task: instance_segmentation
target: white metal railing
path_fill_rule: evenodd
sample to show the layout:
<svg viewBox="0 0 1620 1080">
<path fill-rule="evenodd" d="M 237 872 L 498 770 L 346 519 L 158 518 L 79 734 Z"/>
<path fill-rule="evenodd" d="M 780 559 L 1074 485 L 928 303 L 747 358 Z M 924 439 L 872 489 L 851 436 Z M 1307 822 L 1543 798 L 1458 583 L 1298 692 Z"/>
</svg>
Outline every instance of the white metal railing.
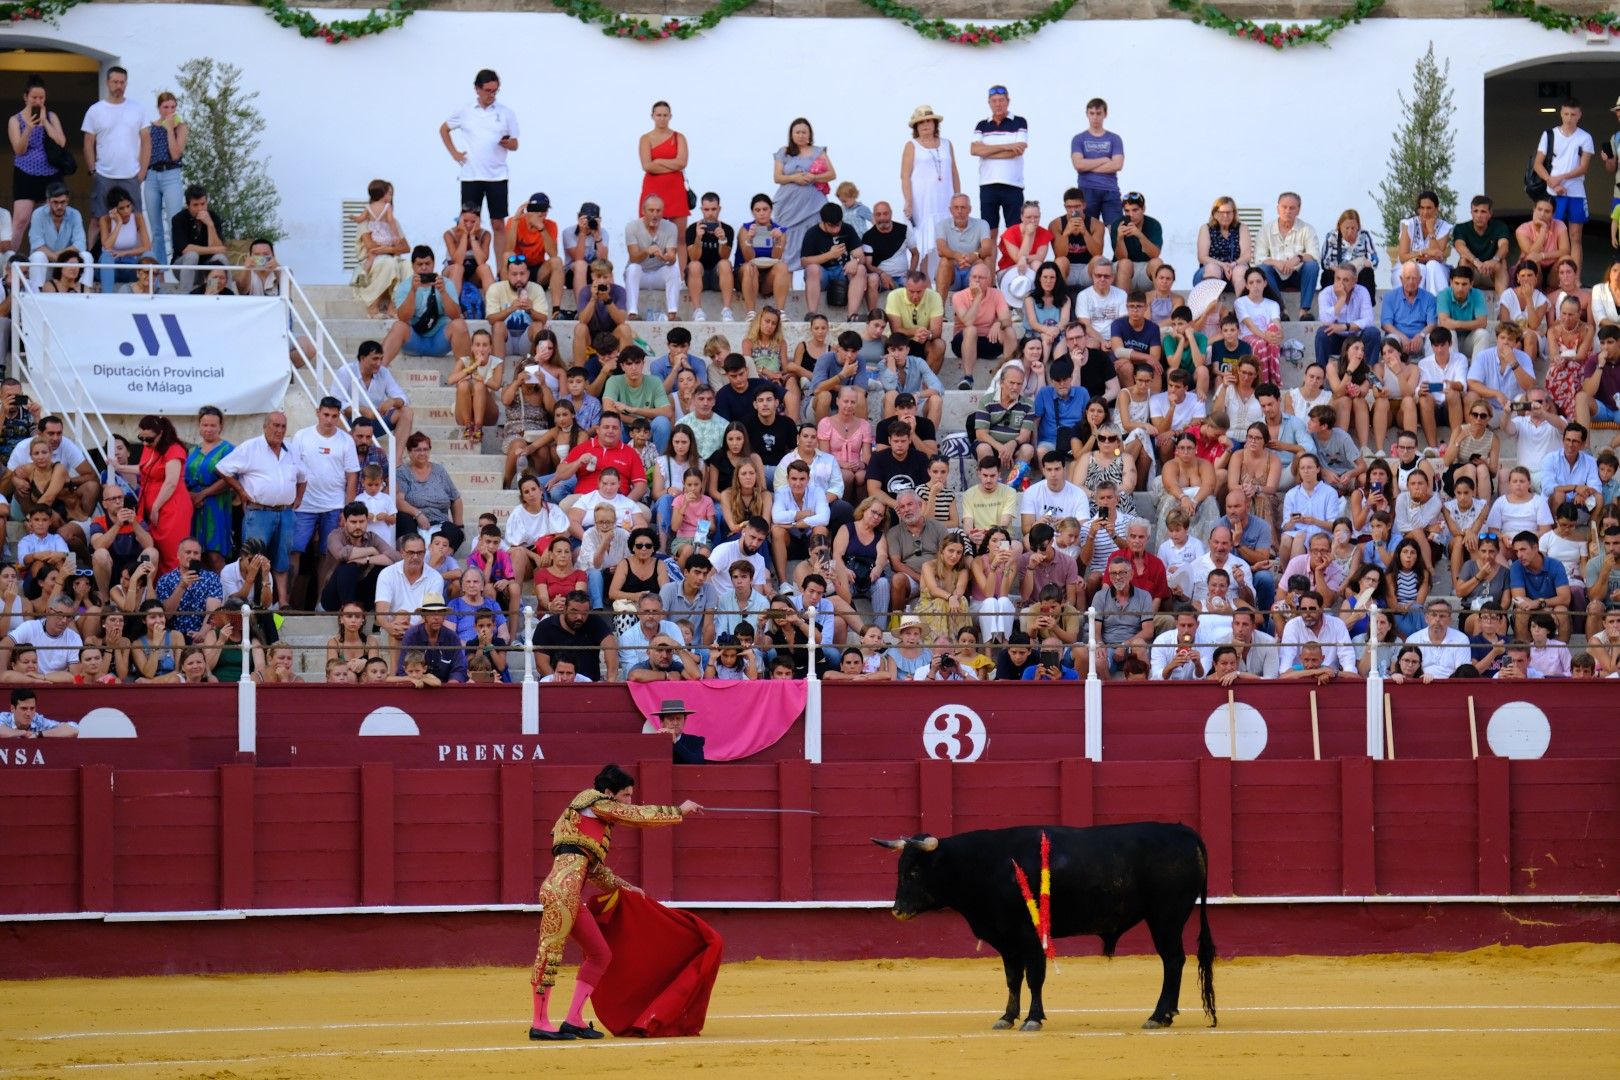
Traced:
<svg viewBox="0 0 1620 1080">
<path fill-rule="evenodd" d="M 39 396 L 46 411 L 61 415 L 75 439 L 83 445 L 104 445 L 110 470 L 113 457 L 112 430 L 84 381 L 75 374 L 66 388 L 77 399 L 70 401 L 63 396 L 62 373 L 43 371 L 44 360 L 58 336 L 45 316 L 27 301 L 40 292 L 32 286 L 29 270 L 74 266 L 82 268 L 86 285 L 93 283 L 99 270 L 206 273 L 219 268 L 230 274 L 262 271 L 261 267 L 243 265 L 52 262 L 41 264 L 15 260 L 10 264 L 13 302 L 12 351 L 21 379 Z M 375 419 L 388 448 L 389 491 L 397 490 L 396 465 L 400 449 L 392 445 L 393 428 L 363 395 L 357 395 L 337 377 L 346 360 L 337 342 L 288 267 L 277 268 L 278 297 L 284 310 L 285 341 L 289 357 L 298 356 L 304 363 L 291 365 L 293 382 L 313 408 L 328 394 L 342 401 L 346 410 Z M 162 301 L 176 294 L 160 292 L 131 294 Z"/>
<path fill-rule="evenodd" d="M 35 363 L 43 366 L 58 335 L 49 318 L 32 302 L 37 294 L 28 273 L 30 264 L 14 259 L 10 265 L 11 276 L 10 293 L 13 299 L 11 326 L 11 356 L 16 376 L 40 401 L 43 413 L 62 417 L 65 428 L 81 447 L 102 447 L 106 473 L 101 479 L 106 483 L 114 483 L 112 476 L 115 466 L 115 439 L 111 426 L 99 409 L 94 396 L 75 370 L 68 381 L 59 373 L 35 369 Z M 68 400 L 63 391 L 73 395 L 74 400 Z"/>
<path fill-rule="evenodd" d="M 397 463 L 403 449 L 394 445 L 392 428 L 365 396 L 352 393 L 350 387 L 338 379 L 338 373 L 348 361 L 311 302 L 288 268 L 282 266 L 280 294 L 287 309 L 289 330 L 289 348 L 305 360 L 304 367 L 293 366 L 294 379 L 314 406 L 329 393 L 358 415 L 369 416 L 380 426 L 387 450 L 389 492 L 397 491 Z M 313 355 L 306 344 L 313 347 Z"/>
</svg>

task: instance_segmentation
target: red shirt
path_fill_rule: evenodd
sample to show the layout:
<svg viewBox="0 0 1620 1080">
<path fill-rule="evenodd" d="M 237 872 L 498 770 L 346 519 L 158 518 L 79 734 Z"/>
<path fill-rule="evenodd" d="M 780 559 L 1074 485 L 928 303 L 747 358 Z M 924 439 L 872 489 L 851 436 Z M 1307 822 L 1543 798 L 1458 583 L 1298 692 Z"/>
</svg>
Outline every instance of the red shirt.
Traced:
<svg viewBox="0 0 1620 1080">
<path fill-rule="evenodd" d="M 1000 247 L 999 270 L 1005 270 L 1013 265 L 1013 258 L 1006 253 L 1009 247 L 1015 250 L 1023 243 L 1022 223 L 1012 226 L 1004 232 Z M 1052 233 L 1044 227 L 1037 227 L 1035 234 L 1035 238 L 1031 246 L 1031 257 L 1038 262 L 1050 258 L 1050 251 L 1042 258 L 1042 250 L 1053 243 L 1054 238 Z"/>
<path fill-rule="evenodd" d="M 1142 556 L 1142 565 L 1137 567 L 1133 559 L 1133 575 L 1132 584 L 1160 600 L 1168 599 L 1170 595 L 1166 569 L 1161 560 L 1151 553 L 1144 552 Z"/>
<path fill-rule="evenodd" d="M 596 456 L 595 467 L 588 469 L 582 465 L 574 475 L 577 479 L 575 493 L 581 495 L 597 492 L 601 471 L 609 466 L 618 470 L 621 480 L 621 493 L 628 497 L 634 484 L 645 481 L 645 470 L 639 453 L 631 447 L 622 443 L 614 449 L 605 449 L 597 439 L 592 439 L 573 448 L 567 458 L 567 462 L 576 462 L 588 454 Z"/>
</svg>

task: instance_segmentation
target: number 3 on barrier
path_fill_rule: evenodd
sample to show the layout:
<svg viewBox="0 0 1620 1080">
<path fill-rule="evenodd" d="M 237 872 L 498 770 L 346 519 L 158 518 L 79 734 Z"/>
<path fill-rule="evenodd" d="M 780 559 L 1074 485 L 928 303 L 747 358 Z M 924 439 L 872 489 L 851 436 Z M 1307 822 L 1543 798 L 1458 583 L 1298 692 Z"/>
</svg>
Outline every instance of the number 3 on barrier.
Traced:
<svg viewBox="0 0 1620 1080">
<path fill-rule="evenodd" d="M 957 704 L 947 704 L 936 709 L 925 719 L 922 738 L 925 751 L 931 759 L 967 762 L 977 761 L 988 747 L 988 735 L 982 719 L 970 708 Z"/>
</svg>

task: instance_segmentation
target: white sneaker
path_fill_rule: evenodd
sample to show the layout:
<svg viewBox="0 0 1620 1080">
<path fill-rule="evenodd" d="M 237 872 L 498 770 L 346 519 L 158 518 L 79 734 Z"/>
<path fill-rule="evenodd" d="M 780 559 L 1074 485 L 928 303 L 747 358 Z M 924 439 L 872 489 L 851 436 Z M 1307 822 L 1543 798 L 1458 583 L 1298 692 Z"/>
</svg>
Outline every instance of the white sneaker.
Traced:
<svg viewBox="0 0 1620 1080">
<path fill-rule="evenodd" d="M 720 317 L 721 321 L 726 322 L 732 322 L 736 321 L 732 310 L 728 307 L 724 307 L 721 312 Z"/>
<path fill-rule="evenodd" d="M 693 308 L 692 317 L 692 321 L 699 322 L 707 321 L 707 316 L 705 312 L 701 307 Z"/>
</svg>

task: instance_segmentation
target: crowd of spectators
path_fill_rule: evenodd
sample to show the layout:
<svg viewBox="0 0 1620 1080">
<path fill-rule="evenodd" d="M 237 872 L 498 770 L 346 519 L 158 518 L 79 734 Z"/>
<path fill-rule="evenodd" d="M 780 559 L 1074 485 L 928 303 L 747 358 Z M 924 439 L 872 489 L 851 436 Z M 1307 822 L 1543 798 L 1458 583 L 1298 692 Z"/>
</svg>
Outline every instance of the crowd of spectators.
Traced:
<svg viewBox="0 0 1620 1080">
<path fill-rule="evenodd" d="M 220 412 L 205 408 L 187 445 L 166 417 L 148 416 L 103 472 L 11 382 L 2 388 L 9 469 L 0 487 L 27 528 L 0 580 L 0 681 L 232 680 L 249 649 L 255 679 L 300 678 L 265 609 L 318 606 L 340 617 L 320 676 L 333 681 L 510 681 L 531 604 L 537 671 L 549 681 L 803 678 L 813 667 L 828 679 L 1080 678 L 1209 679 L 1620 675 L 1620 461 L 1587 447 L 1593 426 L 1620 423 L 1620 260 L 1592 290 L 1580 285 L 1585 175 L 1598 156 L 1572 102 L 1533 165 L 1548 193 L 1512 233 L 1480 195 L 1456 224 L 1425 191 L 1399 229 L 1393 282 L 1380 292 L 1378 248 L 1350 209 L 1322 237 L 1290 191 L 1254 236 L 1228 196 L 1214 199 L 1185 294 L 1144 195 L 1121 184 L 1126 153 L 1096 98 L 1070 148 L 1076 179 L 1050 223 L 1022 185 L 1029 130 L 996 85 L 968 150 L 979 164 L 978 200 L 967 191 L 941 115 L 919 106 L 903 155 L 901 205 L 863 203 L 800 117 L 773 158 L 775 195 L 756 194 L 740 227 L 725 222 L 720 196 L 686 186 L 687 145 L 661 101 L 640 146 L 646 184 L 617 269 L 594 202 L 560 233 L 545 192 L 509 207 L 507 156 L 519 149 L 519 124 L 488 70 L 439 134 L 461 170 L 463 208 L 438 249 L 409 243 L 393 214 L 394 185 L 378 179 L 360 218 L 356 291 L 388 328 L 360 346 L 308 427 L 291 435 L 279 412 L 241 446 L 222 441 Z M 390 366 L 400 354 L 447 357 L 459 439 L 498 425 L 511 510 L 466 522 L 460 493 Z M 85 120 L 103 250 L 121 261 L 153 238 L 125 180 L 152 182 L 159 145 L 178 163 L 186 140 L 171 106 L 157 121 Z M 48 176 L 27 227 L 41 287 L 86 287 L 59 267 L 76 213 Z M 738 341 L 669 326 L 658 356 L 634 335 L 644 288 L 664 293 L 650 320 L 678 319 L 684 293 L 698 322 L 711 292 Z M 209 263 L 221 242 L 201 194 L 187 188 L 170 230 L 176 262 Z M 22 173 L 63 133 L 33 82 L 10 131 Z M 944 424 L 948 354 L 975 402 L 960 430 Z M 811 310 L 805 338 L 789 348 L 783 309 L 797 274 Z M 103 105 L 126 106 L 116 70 Z M 1284 325 L 1312 321 L 1308 350 Z"/>
</svg>

